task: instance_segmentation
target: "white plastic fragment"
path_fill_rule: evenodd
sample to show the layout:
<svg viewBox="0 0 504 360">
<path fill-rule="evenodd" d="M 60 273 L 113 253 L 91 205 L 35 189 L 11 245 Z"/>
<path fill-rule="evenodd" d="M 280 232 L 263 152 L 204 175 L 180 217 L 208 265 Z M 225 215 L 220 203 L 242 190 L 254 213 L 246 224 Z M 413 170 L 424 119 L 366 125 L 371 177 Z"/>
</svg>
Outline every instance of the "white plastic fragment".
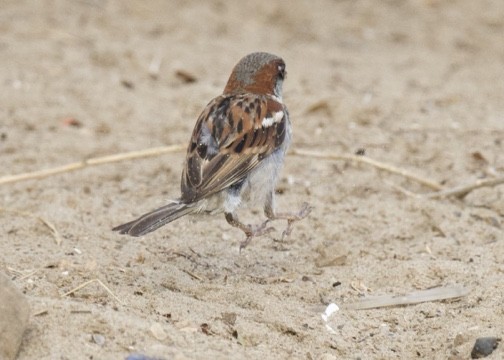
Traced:
<svg viewBox="0 0 504 360">
<path fill-rule="evenodd" d="M 325 323 L 325 328 L 332 334 L 336 334 L 336 331 L 327 323 L 329 319 L 335 312 L 339 311 L 339 306 L 333 303 L 330 303 L 325 310 L 321 315 L 321 316 Z"/>
<path fill-rule="evenodd" d="M 323 320 L 326 322 L 327 322 L 329 317 L 334 313 L 338 311 L 339 311 L 339 307 L 335 304 L 334 303 L 330 303 L 327 307 L 324 313 L 321 315 Z"/>
</svg>

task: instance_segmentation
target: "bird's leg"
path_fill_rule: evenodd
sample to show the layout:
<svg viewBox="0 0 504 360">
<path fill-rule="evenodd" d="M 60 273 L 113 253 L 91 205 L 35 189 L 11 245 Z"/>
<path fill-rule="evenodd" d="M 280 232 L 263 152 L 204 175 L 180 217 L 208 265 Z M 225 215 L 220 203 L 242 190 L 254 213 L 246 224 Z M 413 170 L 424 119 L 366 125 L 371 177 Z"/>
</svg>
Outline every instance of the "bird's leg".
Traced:
<svg viewBox="0 0 504 360">
<path fill-rule="evenodd" d="M 292 230 L 292 226 L 294 222 L 298 221 L 306 217 L 310 213 L 313 208 L 307 202 L 303 203 L 301 209 L 296 212 L 290 212 L 276 213 L 274 209 L 274 196 L 272 192 L 266 199 L 266 203 L 264 207 L 264 212 L 267 218 L 272 221 L 280 219 L 287 220 L 287 228 L 283 231 L 281 240 L 289 236 Z"/>
<path fill-rule="evenodd" d="M 275 229 L 271 227 L 267 228 L 266 226 L 270 220 L 269 219 L 265 221 L 261 224 L 256 226 L 244 224 L 245 223 L 240 222 L 236 214 L 232 213 L 225 213 L 225 217 L 227 221 L 231 226 L 236 227 L 240 229 L 245 233 L 246 239 L 240 243 L 240 251 L 246 247 L 250 242 L 252 238 L 257 236 L 261 236 L 270 232 Z"/>
</svg>

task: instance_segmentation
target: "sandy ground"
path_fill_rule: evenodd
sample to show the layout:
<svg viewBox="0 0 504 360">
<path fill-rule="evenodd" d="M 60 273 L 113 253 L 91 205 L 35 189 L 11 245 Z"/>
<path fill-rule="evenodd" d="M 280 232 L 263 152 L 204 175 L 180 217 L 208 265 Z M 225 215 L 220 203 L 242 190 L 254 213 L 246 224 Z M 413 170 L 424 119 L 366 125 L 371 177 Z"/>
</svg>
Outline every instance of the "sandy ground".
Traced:
<svg viewBox="0 0 504 360">
<path fill-rule="evenodd" d="M 42 179 L 0 185 L 0 267 L 28 297 L 33 313 L 18 359 L 123 359 L 133 352 L 166 359 L 250 358 L 351 359 L 468 359 L 476 337 L 503 335 L 504 185 L 476 189 L 461 199 L 430 199 L 408 195 L 434 191 L 416 182 L 359 163 L 288 156 L 279 186 L 279 209 L 295 210 L 306 200 L 315 208 L 309 218 L 297 224 L 289 240 L 278 242 L 284 223 L 276 223 L 277 232 L 257 239 L 240 255 L 237 247 L 243 236 L 220 216 L 201 220 L 181 219 L 148 236 L 137 238 L 118 236 L 110 228 L 177 197 L 184 152 L 161 156 L 93 167 Z M 294 147 L 349 155 L 363 148 L 369 157 L 405 169 L 449 188 L 504 173 L 504 4 L 503 0 L 317 1 L 69 1 L 41 1 L 2 1 L 0 9 L 0 165 L 1 176 L 49 168 L 93 157 L 187 142 L 196 118 L 208 101 L 221 92 L 231 69 L 243 55 L 261 49 L 284 57 L 289 73 L 284 89 L 294 128 Z M 367 310 L 340 310 L 328 320 L 335 333 L 328 330 L 320 315 L 330 302 L 342 305 L 370 296 L 401 294 L 433 287 L 462 285 L 471 292 L 460 300 Z M 117 300 L 96 281 L 66 297 L 62 295 L 94 278 L 105 283 Z M 58 246 L 55 236 L 37 217 L 52 223 L 63 238 Z M 156 80 L 149 73 L 149 65 L 161 58 Z M 504 358 L 501 346 L 489 358 Z M 192 75 L 196 81 L 187 82 L 180 72 Z M 261 221 L 261 212 L 255 212 L 252 221 Z"/>
</svg>

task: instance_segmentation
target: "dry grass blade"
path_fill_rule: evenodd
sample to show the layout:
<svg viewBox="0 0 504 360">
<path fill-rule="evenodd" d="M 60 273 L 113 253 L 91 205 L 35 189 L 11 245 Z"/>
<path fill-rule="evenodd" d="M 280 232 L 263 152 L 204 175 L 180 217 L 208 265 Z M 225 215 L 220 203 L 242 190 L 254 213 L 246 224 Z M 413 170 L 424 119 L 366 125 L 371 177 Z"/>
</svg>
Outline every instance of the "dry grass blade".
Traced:
<svg viewBox="0 0 504 360">
<path fill-rule="evenodd" d="M 290 152 L 290 154 L 299 156 L 315 158 L 352 161 L 369 165 L 381 170 L 396 174 L 436 190 L 441 190 L 444 188 L 439 184 L 431 180 L 419 176 L 404 169 L 396 167 L 395 166 L 377 161 L 365 156 L 326 153 L 312 150 L 295 149 Z"/>
<path fill-rule="evenodd" d="M 46 315 L 50 312 L 46 309 L 42 310 L 41 310 L 33 314 L 34 317 Z"/>
<path fill-rule="evenodd" d="M 17 275 L 21 276 L 23 275 L 23 271 L 7 266 L 6 265 L 6 269 L 10 274 L 14 274 L 14 276 L 19 276 Z"/>
<path fill-rule="evenodd" d="M 62 238 L 60 234 L 56 228 L 52 223 L 45 219 L 37 216 L 36 218 L 50 229 L 53 234 L 54 237 L 57 245 L 60 245 L 62 242 Z"/>
<path fill-rule="evenodd" d="M 146 157 L 158 156 L 164 154 L 176 152 L 184 150 L 187 146 L 179 145 L 172 145 L 170 146 L 152 148 L 143 150 L 117 154 L 89 159 L 53 168 L 14 175 L 5 176 L 0 178 L 0 185 L 33 179 L 39 179 L 63 173 L 79 170 L 87 167 L 129 160 Z"/>
<path fill-rule="evenodd" d="M 358 310 L 395 306 L 410 305 L 425 302 L 439 301 L 441 300 L 454 299 L 467 296 L 470 290 L 461 286 L 448 286 L 446 287 L 440 287 L 418 291 L 403 295 L 396 296 L 392 295 L 376 296 L 365 298 L 357 302 L 345 305 L 344 308 Z"/>
<path fill-rule="evenodd" d="M 181 269 L 183 270 L 181 271 L 183 271 L 190 276 L 196 280 L 201 281 L 205 280 L 200 276 L 188 270 Z"/>
<path fill-rule="evenodd" d="M 65 297 L 95 282 L 96 282 L 105 289 L 106 292 L 111 296 L 119 303 L 123 305 L 124 303 L 115 295 L 114 294 L 101 280 L 97 279 L 92 279 L 63 294 L 62 297 Z"/>
<path fill-rule="evenodd" d="M 37 215 L 35 215 L 31 213 L 22 211 L 3 208 L 0 208 L 0 211 L 7 212 L 21 216 L 34 218 L 41 222 L 43 224 L 50 229 L 55 239 L 57 245 L 60 245 L 62 242 L 62 238 L 59 232 L 53 224 L 47 220 Z"/>
<path fill-rule="evenodd" d="M 32 276 L 41 270 L 43 269 L 40 268 L 38 269 L 36 269 L 27 274 L 20 277 L 19 279 L 20 281 L 28 278 Z"/>
</svg>

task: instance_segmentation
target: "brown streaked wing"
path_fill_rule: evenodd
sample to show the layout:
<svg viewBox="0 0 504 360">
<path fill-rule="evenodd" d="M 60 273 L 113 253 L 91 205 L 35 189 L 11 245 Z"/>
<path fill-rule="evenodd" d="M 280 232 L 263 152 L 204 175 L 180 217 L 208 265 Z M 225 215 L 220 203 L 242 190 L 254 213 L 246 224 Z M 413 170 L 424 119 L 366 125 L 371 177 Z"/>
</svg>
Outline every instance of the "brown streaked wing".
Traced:
<svg viewBox="0 0 504 360">
<path fill-rule="evenodd" d="M 280 147 L 285 137 L 286 110 L 284 105 L 270 97 L 250 94 L 221 96 L 213 100 L 206 108 L 199 118 L 194 130 L 189 146 L 181 183 L 182 200 L 188 202 L 194 202 L 224 189 L 241 180 L 267 156 Z M 268 117 L 273 117 L 278 112 L 283 112 L 283 116 L 278 116 L 278 120 L 267 126 L 263 126 L 263 120 Z"/>
</svg>

